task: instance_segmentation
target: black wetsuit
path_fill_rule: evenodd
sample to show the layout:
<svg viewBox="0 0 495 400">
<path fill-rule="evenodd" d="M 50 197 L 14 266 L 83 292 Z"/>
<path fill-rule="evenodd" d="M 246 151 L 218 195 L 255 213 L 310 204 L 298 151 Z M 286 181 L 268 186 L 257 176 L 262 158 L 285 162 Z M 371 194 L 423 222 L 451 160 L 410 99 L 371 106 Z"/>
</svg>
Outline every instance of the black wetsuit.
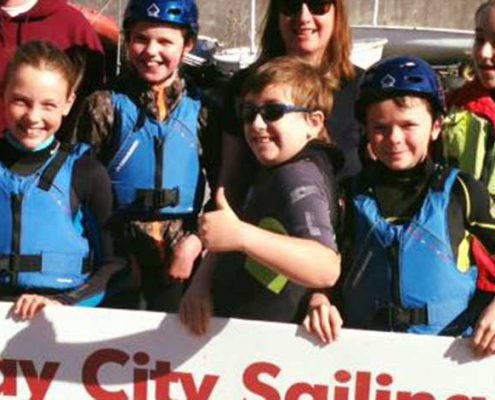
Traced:
<svg viewBox="0 0 495 400">
<path fill-rule="evenodd" d="M 314 240 L 337 251 L 335 232 L 338 219 L 337 194 L 335 172 L 338 168 L 340 153 L 335 149 L 313 142 L 291 160 L 271 168 L 260 168 L 259 173 L 248 194 L 241 219 L 259 227 L 290 236 Z M 300 322 L 306 308 L 305 298 L 307 289 L 289 281 L 285 283 L 279 292 L 269 287 L 268 283 L 260 281 L 259 271 L 266 268 L 247 258 L 245 254 L 236 252 L 222 253 L 220 262 L 215 269 L 213 283 L 213 291 L 215 315 L 227 317 L 285 322 Z M 273 273 L 272 279 L 278 274 Z"/>
</svg>

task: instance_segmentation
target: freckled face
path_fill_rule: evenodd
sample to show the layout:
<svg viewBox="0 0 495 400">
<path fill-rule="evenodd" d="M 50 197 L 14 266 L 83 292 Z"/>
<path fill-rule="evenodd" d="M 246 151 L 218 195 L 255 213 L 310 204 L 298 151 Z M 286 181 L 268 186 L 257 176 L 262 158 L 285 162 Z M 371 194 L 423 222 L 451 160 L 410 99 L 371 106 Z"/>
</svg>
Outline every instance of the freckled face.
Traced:
<svg viewBox="0 0 495 400">
<path fill-rule="evenodd" d="M 183 30 L 175 26 L 162 23 L 139 21 L 134 24 L 130 33 L 128 49 L 129 59 L 131 63 L 143 79 L 151 85 L 157 87 L 166 87 L 173 81 L 176 75 L 183 56 L 192 49 L 192 42 L 185 39 Z"/>
<path fill-rule="evenodd" d="M 412 168 L 424 160 L 427 156 L 430 143 L 437 138 L 440 132 L 440 121 L 433 121 L 432 116 L 426 104 L 420 101 L 406 107 L 400 107 L 390 99 L 384 101 L 370 104 L 367 108 L 366 115 L 366 132 L 373 154 L 391 170 L 404 170 Z"/>
<path fill-rule="evenodd" d="M 6 122 L 9 132 L 22 144 L 29 149 L 35 149 L 58 131 L 62 123 L 63 117 L 68 114 L 75 98 L 74 94 L 69 94 L 68 82 L 60 72 L 51 70 L 39 69 L 26 65 L 20 65 L 7 85 L 4 95 L 4 102 Z"/>
</svg>

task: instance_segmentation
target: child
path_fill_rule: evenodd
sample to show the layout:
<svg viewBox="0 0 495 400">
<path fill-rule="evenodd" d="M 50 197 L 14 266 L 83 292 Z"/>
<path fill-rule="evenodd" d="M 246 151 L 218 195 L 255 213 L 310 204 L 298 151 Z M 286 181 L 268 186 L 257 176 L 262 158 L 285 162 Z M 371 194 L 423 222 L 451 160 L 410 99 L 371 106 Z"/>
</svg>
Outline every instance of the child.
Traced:
<svg viewBox="0 0 495 400">
<path fill-rule="evenodd" d="M 341 165 L 341 154 L 329 144 L 324 122 L 332 107 L 332 84 L 314 67 L 295 57 L 282 57 L 271 60 L 257 69 L 246 81 L 243 91 L 243 103 L 241 107 L 245 139 L 261 167 L 260 171 L 250 191 L 240 220 L 226 200 L 222 187 L 216 192 L 217 210 L 200 217 L 200 236 L 206 248 L 213 253 L 199 269 L 183 299 L 180 312 L 182 321 L 196 334 L 206 333 L 213 306 L 215 315 L 221 316 L 273 321 L 296 322 L 301 319 L 308 287 L 323 287 L 333 285 L 340 273 L 340 259 L 335 242 L 334 233 L 337 217 L 335 173 Z"/>
<path fill-rule="evenodd" d="M 489 0 L 480 5 L 475 14 L 475 38 L 473 46 L 472 55 L 475 66 L 476 76 L 474 80 L 467 83 L 451 95 L 449 101 L 451 107 L 444 124 L 442 132 L 442 142 L 445 158 L 448 163 L 457 166 L 462 170 L 471 173 L 477 179 L 484 183 L 492 196 L 495 196 L 495 149 L 494 145 L 495 117 L 495 102 L 493 98 L 493 92 L 495 88 L 495 50 L 493 39 L 495 32 L 495 0 Z"/>
<path fill-rule="evenodd" d="M 100 88 L 104 81 L 105 68 L 104 53 L 102 45 L 95 31 L 80 11 L 71 6 L 66 0 L 0 0 L 0 55 L 0 81 L 4 78 L 8 63 L 15 51 L 21 44 L 35 40 L 48 41 L 68 54 L 74 64 L 80 68 L 82 80 L 78 88 L 76 103 L 94 90 Z M 4 134 L 5 125 L 1 103 L 2 94 L 0 91 L 0 136 Z M 64 134 L 71 130 L 66 117 L 64 123 Z M 74 116 L 77 107 L 73 107 L 70 117 Z M 64 136 L 59 129 L 59 135 Z"/>
<path fill-rule="evenodd" d="M 195 0 L 130 0 L 126 10 L 123 23 L 128 53 L 129 65 L 113 86 L 111 91 L 99 91 L 89 97 L 79 117 L 76 137 L 95 146 L 99 157 L 106 165 L 111 178 L 124 233 L 122 244 L 138 267 L 142 289 L 149 310 L 176 312 L 183 289 L 183 280 L 189 276 L 194 261 L 201 251 L 201 243 L 196 235 L 187 235 L 194 229 L 203 199 L 204 180 L 200 155 L 205 156 L 205 108 L 198 92 L 181 77 L 178 69 L 184 55 L 193 48 L 198 31 L 198 13 Z"/>
<path fill-rule="evenodd" d="M 370 150 L 377 160 L 370 168 L 356 177 L 350 184 L 348 207 L 347 240 L 351 242 L 344 254 L 345 276 L 340 287 L 344 325 L 353 328 L 452 336 L 472 334 L 476 322 L 473 343 L 477 351 L 484 353 L 495 353 L 495 304 L 492 293 L 480 290 L 484 281 L 493 280 L 486 272 L 473 266 L 469 256 L 469 237 L 474 234 L 493 255 L 495 249 L 495 221 L 490 212 L 490 197 L 484 186 L 469 175 L 456 169 L 435 165 L 428 157 L 429 146 L 440 134 L 442 116 L 445 110 L 444 97 L 436 74 L 426 62 L 413 57 L 399 57 L 384 60 L 369 69 L 363 77 L 357 102 L 357 114 L 364 123 Z M 327 341 L 333 340 L 338 332 L 341 322 L 339 313 L 318 295 L 312 301 L 313 308 L 305 322 L 307 329 L 315 332 Z"/>
<path fill-rule="evenodd" d="M 112 205 L 110 181 L 103 166 L 87 157 L 87 146 L 74 146 L 62 145 L 54 138 L 64 118 L 69 112 L 74 101 L 76 74 L 70 60 L 49 42 L 27 42 L 19 47 L 8 67 L 4 90 L 5 118 L 7 125 L 6 135 L 0 142 L 0 224 L 2 228 L 0 232 L 0 298 L 4 301 L 16 300 L 13 312 L 24 319 L 30 319 L 46 305 L 61 304 L 96 306 L 118 287 L 109 285 L 110 281 L 116 282 L 125 276 L 125 261 L 115 256 L 113 250 L 113 240 L 108 226 Z"/>
</svg>

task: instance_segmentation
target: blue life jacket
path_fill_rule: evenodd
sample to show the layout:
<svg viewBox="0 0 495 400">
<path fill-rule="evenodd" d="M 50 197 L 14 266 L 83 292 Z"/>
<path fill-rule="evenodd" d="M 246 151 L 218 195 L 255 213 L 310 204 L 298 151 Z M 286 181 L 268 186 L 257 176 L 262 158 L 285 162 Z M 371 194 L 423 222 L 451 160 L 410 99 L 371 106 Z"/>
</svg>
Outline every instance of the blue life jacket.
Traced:
<svg viewBox="0 0 495 400">
<path fill-rule="evenodd" d="M 86 282 L 91 271 L 90 247 L 87 238 L 83 235 L 82 228 L 78 220 L 82 211 L 74 218 L 72 214 L 70 200 L 72 175 L 74 163 L 89 149 L 84 144 L 73 148 L 65 145 L 61 145 L 58 149 L 43 166 L 33 174 L 26 176 L 20 176 L 12 172 L 0 162 L 0 227 L 0 286 L 30 289 L 48 289 L 63 290 L 75 288 Z"/>
<path fill-rule="evenodd" d="M 354 254 L 356 258 L 343 285 L 343 300 L 347 326 L 361 329 L 394 330 L 428 334 L 456 335 L 469 333 L 468 306 L 476 288 L 477 269 L 471 266 L 465 273 L 458 269 L 451 243 L 448 222 L 448 207 L 452 187 L 459 170 L 452 169 L 447 171 L 436 170 L 435 182 L 431 185 L 421 208 L 411 221 L 404 224 L 392 224 L 382 217 L 376 200 L 370 187 L 356 195 L 353 200 L 355 214 L 354 233 Z"/>
<path fill-rule="evenodd" d="M 112 97 L 116 119 L 116 130 L 113 135 L 112 152 L 108 166 L 109 173 L 115 193 L 118 207 L 128 215 L 139 218 L 166 219 L 168 215 L 188 214 L 195 213 L 199 210 L 204 192 L 204 180 L 200 165 L 199 156 L 198 121 L 202 101 L 185 93 L 184 97 L 165 121 L 158 121 L 147 116 L 127 95 L 113 92 Z"/>
</svg>

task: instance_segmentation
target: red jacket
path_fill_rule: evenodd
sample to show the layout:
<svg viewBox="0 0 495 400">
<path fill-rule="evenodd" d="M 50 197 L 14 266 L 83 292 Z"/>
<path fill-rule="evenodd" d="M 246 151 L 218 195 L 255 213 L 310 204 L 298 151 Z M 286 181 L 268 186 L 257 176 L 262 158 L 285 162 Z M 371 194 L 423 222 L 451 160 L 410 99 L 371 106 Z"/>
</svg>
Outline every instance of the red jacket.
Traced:
<svg viewBox="0 0 495 400">
<path fill-rule="evenodd" d="M 101 87 L 104 80 L 104 61 L 102 45 L 95 31 L 81 13 L 67 4 L 67 0 L 38 0 L 35 6 L 28 11 L 13 18 L 0 9 L 0 79 L 4 78 L 8 62 L 19 45 L 32 40 L 48 40 L 69 54 L 73 60 L 86 59 L 86 70 L 82 84 L 78 93 L 80 98 Z M 0 133 L 4 131 L 3 109 L 0 115 Z M 0 100 L 4 93 L 0 93 Z"/>
<path fill-rule="evenodd" d="M 495 127 L 495 102 L 487 89 L 486 90 L 476 78 L 475 80 L 467 83 L 450 95 L 447 100 L 449 109 L 453 106 L 459 107 L 471 112 L 486 119 Z"/>
</svg>

